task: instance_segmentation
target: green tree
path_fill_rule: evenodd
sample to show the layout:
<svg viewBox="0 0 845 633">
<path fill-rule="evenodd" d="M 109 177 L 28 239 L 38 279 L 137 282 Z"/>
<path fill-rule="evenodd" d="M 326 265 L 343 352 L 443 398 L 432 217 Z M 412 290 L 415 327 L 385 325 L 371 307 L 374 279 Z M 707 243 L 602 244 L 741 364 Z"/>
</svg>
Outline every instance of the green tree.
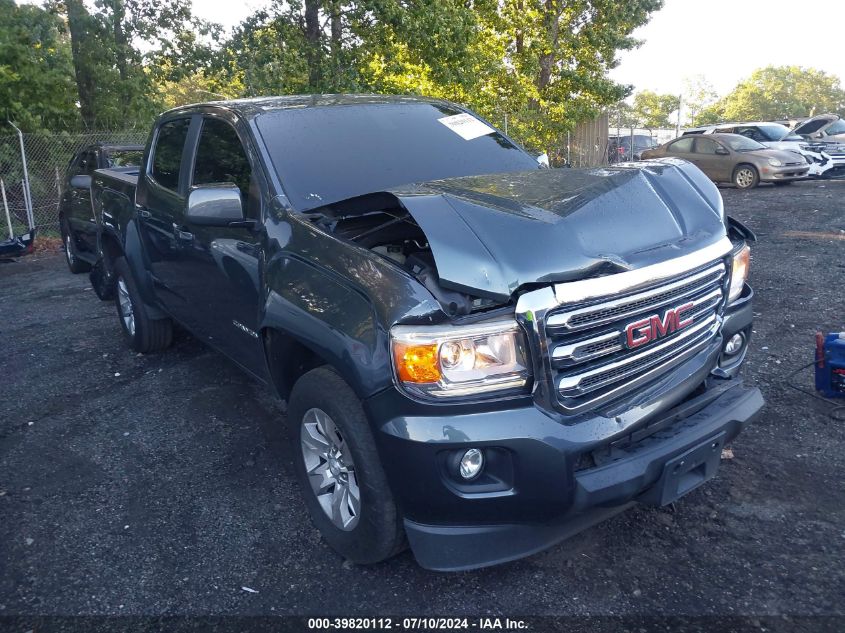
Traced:
<svg viewBox="0 0 845 633">
<path fill-rule="evenodd" d="M 710 82 L 701 74 L 688 77 L 684 79 L 683 104 L 683 108 L 687 114 L 687 120 L 690 125 L 694 126 L 698 124 L 698 118 L 701 113 L 718 99 L 718 95 Z"/>
<path fill-rule="evenodd" d="M 632 109 L 632 118 L 638 122 L 639 127 L 650 129 L 674 127 L 675 122 L 670 120 L 670 116 L 677 113 L 680 104 L 677 96 L 666 94 L 659 94 L 652 91 L 644 90 L 635 94 Z"/>
<path fill-rule="evenodd" d="M 0 121 L 11 120 L 27 131 L 72 128 L 77 127 L 79 118 L 77 107 L 69 37 L 62 20 L 52 12 L 34 5 L 18 5 L 12 0 L 0 0 Z"/>
<path fill-rule="evenodd" d="M 176 81 L 208 65 L 212 46 L 202 38 L 214 39 L 220 28 L 194 19 L 189 4 L 176 0 L 96 0 L 92 6 L 81 0 L 60 0 L 52 6 L 66 16 L 70 37 L 75 79 L 83 124 L 89 128 L 148 124 L 150 118 L 160 109 L 154 82 Z"/>
<path fill-rule="evenodd" d="M 505 124 L 516 137 L 534 148 L 551 148 L 577 122 L 624 98 L 631 89 L 608 80 L 606 72 L 616 64 L 616 53 L 639 44 L 630 34 L 663 4 L 660 0 L 477 0 L 279 0 L 265 12 L 251 17 L 236 32 L 219 61 L 234 82 L 242 84 L 247 94 L 365 90 L 384 93 L 407 93 L 449 98 L 469 105 L 501 126 Z"/>
<path fill-rule="evenodd" d="M 732 92 L 702 113 L 701 121 L 738 120 L 766 120 L 783 119 L 829 112 L 845 114 L 845 94 L 838 78 L 819 70 L 794 66 L 768 67 L 754 71 L 749 78 L 740 82 Z"/>
</svg>

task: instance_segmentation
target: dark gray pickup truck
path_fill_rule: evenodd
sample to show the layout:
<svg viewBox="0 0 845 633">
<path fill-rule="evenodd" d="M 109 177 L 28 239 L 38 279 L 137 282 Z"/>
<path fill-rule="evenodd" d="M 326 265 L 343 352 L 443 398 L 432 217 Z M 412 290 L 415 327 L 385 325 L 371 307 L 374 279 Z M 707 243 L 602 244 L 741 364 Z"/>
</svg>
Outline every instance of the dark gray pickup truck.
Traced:
<svg viewBox="0 0 845 633">
<path fill-rule="evenodd" d="M 669 504 L 715 475 L 723 448 L 758 414 L 763 403 L 759 390 L 744 386 L 739 375 L 751 332 L 751 290 L 746 282 L 752 233 L 725 215 L 717 188 L 694 166 L 671 158 L 590 170 L 546 169 L 503 134 L 467 110 L 448 102 L 405 97 L 359 96 L 302 96 L 211 103 L 170 110 L 157 119 L 140 170 L 98 170 L 92 186 L 100 255 L 91 278 L 101 298 L 114 297 L 122 330 L 133 350 L 147 353 L 167 347 L 176 322 L 286 398 L 296 471 L 312 519 L 332 548 L 356 563 L 383 561 L 408 543 L 421 566 L 453 571 L 489 565 L 532 554 L 636 503 Z"/>
</svg>

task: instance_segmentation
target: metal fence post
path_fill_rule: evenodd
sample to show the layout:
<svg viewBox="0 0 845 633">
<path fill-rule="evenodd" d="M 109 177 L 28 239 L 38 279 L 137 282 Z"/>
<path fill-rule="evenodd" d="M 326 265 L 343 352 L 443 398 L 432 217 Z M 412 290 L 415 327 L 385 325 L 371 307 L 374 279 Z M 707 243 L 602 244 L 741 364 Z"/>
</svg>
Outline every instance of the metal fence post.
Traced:
<svg viewBox="0 0 845 633">
<path fill-rule="evenodd" d="M 35 227 L 30 186 L 28 172 L 23 134 L 19 128 L 9 120 L 8 122 L 17 132 L 19 138 L 23 172 L 24 179 L 23 182 L 23 190 L 27 214 L 28 228 L 31 229 Z"/>
<path fill-rule="evenodd" d="M 0 191 L 2 191 L 2 197 L 5 214 L 7 221 L 9 233 L 9 239 L 14 239 L 14 233 L 9 209 L 6 195 L 5 184 L 2 178 L 0 178 Z"/>
</svg>

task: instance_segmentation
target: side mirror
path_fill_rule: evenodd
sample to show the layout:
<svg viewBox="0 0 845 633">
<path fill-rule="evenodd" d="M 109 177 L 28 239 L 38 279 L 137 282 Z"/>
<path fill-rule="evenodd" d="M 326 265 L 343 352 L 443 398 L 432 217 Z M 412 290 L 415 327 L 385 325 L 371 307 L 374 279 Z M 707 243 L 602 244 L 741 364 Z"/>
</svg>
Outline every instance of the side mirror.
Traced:
<svg viewBox="0 0 845 633">
<path fill-rule="evenodd" d="M 189 223 L 205 226 L 227 227 L 232 223 L 244 221 L 243 209 L 240 188 L 230 183 L 216 185 L 202 185 L 191 190 L 188 197 L 186 215 L 186 219 Z"/>
<path fill-rule="evenodd" d="M 71 188 L 78 189 L 90 189 L 91 185 L 92 179 L 90 175 L 76 175 L 71 177 L 70 184 Z"/>
<path fill-rule="evenodd" d="M 728 150 L 722 147 L 717 147 L 715 153 L 719 155 L 729 155 L 730 153 Z"/>
</svg>

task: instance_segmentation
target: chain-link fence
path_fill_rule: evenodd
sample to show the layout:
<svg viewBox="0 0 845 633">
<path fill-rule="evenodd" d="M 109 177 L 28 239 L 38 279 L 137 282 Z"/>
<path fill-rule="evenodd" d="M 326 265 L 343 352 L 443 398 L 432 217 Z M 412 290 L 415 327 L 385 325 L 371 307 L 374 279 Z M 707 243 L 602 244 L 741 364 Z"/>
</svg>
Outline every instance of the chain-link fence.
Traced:
<svg viewBox="0 0 845 633">
<path fill-rule="evenodd" d="M 41 234 L 58 232 L 58 217 L 57 213 L 63 178 L 72 157 L 84 147 L 99 142 L 125 144 L 145 144 L 148 130 L 133 129 L 121 131 L 107 131 L 81 134 L 65 133 L 23 133 L 23 142 L 30 189 L 34 224 Z M 23 233 L 28 228 L 24 163 L 18 134 L 0 135 L 0 173 L 15 234 Z M 0 206 L 0 213 L 5 214 L 5 210 Z M 5 225 L 5 219 L 0 224 Z"/>
</svg>

